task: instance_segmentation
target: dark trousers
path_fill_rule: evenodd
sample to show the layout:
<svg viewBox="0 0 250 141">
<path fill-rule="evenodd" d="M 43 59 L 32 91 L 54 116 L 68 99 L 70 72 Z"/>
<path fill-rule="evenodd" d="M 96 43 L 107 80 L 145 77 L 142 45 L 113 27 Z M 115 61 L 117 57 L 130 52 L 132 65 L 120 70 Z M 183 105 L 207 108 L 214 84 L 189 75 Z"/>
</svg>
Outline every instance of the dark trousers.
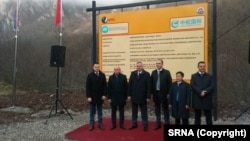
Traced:
<svg viewBox="0 0 250 141">
<path fill-rule="evenodd" d="M 205 117 L 206 121 L 206 124 L 209 125 L 213 125 L 212 118 L 212 111 L 207 109 L 202 110 L 205 111 L 204 112 Z M 201 112 L 203 111 L 200 109 L 195 109 L 195 125 L 200 125 L 201 123 Z"/>
<path fill-rule="evenodd" d="M 111 113 L 112 125 L 116 126 L 116 112 L 119 107 L 119 113 L 120 123 L 118 124 L 123 125 L 124 125 L 124 105 L 120 106 L 111 106 Z"/>
<path fill-rule="evenodd" d="M 98 124 L 101 125 L 102 125 L 102 103 L 98 104 L 89 103 L 91 104 L 89 104 L 90 114 L 90 122 L 89 120 L 90 124 L 90 125 L 94 125 L 94 120 L 96 112 L 97 109 L 98 117 Z"/>
<path fill-rule="evenodd" d="M 137 126 L 138 112 L 138 107 L 140 107 L 142 120 L 143 124 L 144 127 L 148 127 L 148 120 L 147 107 L 147 103 L 141 104 L 132 103 L 132 122 L 133 126 Z"/>
<path fill-rule="evenodd" d="M 166 99 L 165 101 L 161 102 L 163 103 L 155 102 L 155 110 L 156 120 L 157 124 L 161 124 L 161 110 L 163 110 L 165 124 L 169 124 L 169 113 L 168 106 L 168 102 Z"/>
<path fill-rule="evenodd" d="M 182 125 L 189 125 L 189 121 L 190 120 L 186 119 L 175 118 L 175 124 L 177 125 L 181 125 L 181 119 L 182 121 Z"/>
</svg>

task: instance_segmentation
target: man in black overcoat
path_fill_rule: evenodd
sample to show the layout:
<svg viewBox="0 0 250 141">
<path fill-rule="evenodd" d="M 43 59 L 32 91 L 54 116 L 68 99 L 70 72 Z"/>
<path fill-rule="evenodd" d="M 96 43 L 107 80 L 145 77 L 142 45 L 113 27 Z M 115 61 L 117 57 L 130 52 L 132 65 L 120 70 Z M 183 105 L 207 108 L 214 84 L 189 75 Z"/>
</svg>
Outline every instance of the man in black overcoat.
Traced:
<svg viewBox="0 0 250 141">
<path fill-rule="evenodd" d="M 150 98 L 151 91 L 150 74 L 146 71 L 143 68 L 143 63 L 139 61 L 139 62 L 136 63 L 136 70 L 132 72 L 131 73 L 129 81 L 128 96 L 128 100 L 131 100 L 132 104 L 132 125 L 129 129 L 131 130 L 135 128 L 137 128 L 138 108 L 139 107 L 140 107 L 142 120 L 144 128 L 144 132 L 148 130 L 148 122 L 147 103 L 149 102 Z"/>
<path fill-rule="evenodd" d="M 200 125 L 201 123 L 201 113 L 203 110 L 205 117 L 207 126 L 208 125 L 212 125 L 213 123 L 212 118 L 213 98 L 214 83 L 213 82 L 212 75 L 206 72 L 206 65 L 204 61 L 200 61 L 199 63 L 198 61 L 198 72 L 192 74 L 191 78 L 192 98 L 192 107 L 194 108 L 195 114 L 195 125 Z"/>
<path fill-rule="evenodd" d="M 169 117 L 168 102 L 168 98 L 169 92 L 172 82 L 172 78 L 169 70 L 163 68 L 163 60 L 161 59 L 157 59 L 156 64 L 156 69 L 152 71 L 151 76 L 151 82 L 152 84 L 151 89 L 152 87 L 153 100 L 155 104 L 156 125 L 157 126 L 153 129 L 156 130 L 160 128 L 161 128 L 161 111 L 163 110 L 165 125 L 169 124 Z"/>
<path fill-rule="evenodd" d="M 103 130 L 104 130 L 103 124 L 102 121 L 102 109 L 103 103 L 106 98 L 107 83 L 105 74 L 101 71 L 100 70 L 99 64 L 94 64 L 93 66 L 93 70 L 92 72 L 88 74 L 86 82 L 86 91 L 87 101 L 89 102 L 90 116 L 90 126 L 89 130 L 92 131 L 94 128 L 94 119 L 97 109 L 98 121 L 98 127 Z"/>
<path fill-rule="evenodd" d="M 112 126 L 110 129 L 112 130 L 116 128 L 116 113 L 118 107 L 119 109 L 119 114 L 120 122 L 119 124 L 121 129 L 125 129 L 124 124 L 124 107 L 126 103 L 127 95 L 127 90 L 128 84 L 126 75 L 122 74 L 119 66 L 115 66 L 114 68 L 114 72 L 113 74 L 109 76 L 108 85 L 107 97 L 109 102 L 111 106 L 111 116 Z"/>
</svg>

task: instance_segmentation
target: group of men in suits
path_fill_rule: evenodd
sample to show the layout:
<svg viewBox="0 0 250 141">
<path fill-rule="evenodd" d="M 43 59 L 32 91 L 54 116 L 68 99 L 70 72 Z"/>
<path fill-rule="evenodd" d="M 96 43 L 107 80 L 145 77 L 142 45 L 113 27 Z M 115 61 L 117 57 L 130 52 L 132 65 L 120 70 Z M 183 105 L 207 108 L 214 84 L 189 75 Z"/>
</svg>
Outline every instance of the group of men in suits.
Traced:
<svg viewBox="0 0 250 141">
<path fill-rule="evenodd" d="M 143 125 L 143 130 L 148 132 L 148 120 L 147 105 L 151 98 L 151 95 L 153 95 L 153 101 L 155 105 L 156 126 L 155 126 L 154 130 L 161 128 L 161 111 L 163 111 L 164 119 L 164 124 L 169 125 L 169 119 L 168 98 L 169 92 L 172 82 L 172 78 L 169 70 L 163 68 L 163 59 L 156 59 L 156 69 L 151 72 L 151 74 L 143 68 L 143 63 L 139 61 L 136 64 L 136 70 L 131 72 L 128 82 L 126 75 L 122 74 L 119 66 L 114 66 L 114 72 L 107 81 L 104 73 L 100 69 L 99 64 L 94 64 L 92 72 L 88 74 L 86 84 L 86 93 L 87 99 L 89 103 L 90 115 L 90 126 L 89 130 L 92 131 L 94 128 L 94 118 L 97 109 L 98 121 L 98 127 L 104 131 L 102 120 L 102 105 L 105 99 L 107 99 L 111 106 L 111 118 L 112 126 L 110 129 L 112 130 L 116 128 L 116 113 L 119 109 L 119 125 L 121 129 L 126 129 L 124 125 L 124 109 L 127 102 L 125 101 L 130 101 L 132 106 L 132 124 L 129 130 L 137 128 L 138 110 L 140 107 L 142 121 Z M 211 75 L 205 72 L 205 62 L 198 62 L 198 72 L 192 75 L 191 82 L 191 87 L 193 91 L 193 106 L 195 110 L 195 124 L 200 124 L 201 112 L 202 109 L 205 109 L 204 112 L 208 124 L 212 124 L 212 116 L 211 112 L 212 104 L 212 92 L 213 88 Z M 206 77 L 200 77 L 200 74 L 204 75 Z"/>
</svg>

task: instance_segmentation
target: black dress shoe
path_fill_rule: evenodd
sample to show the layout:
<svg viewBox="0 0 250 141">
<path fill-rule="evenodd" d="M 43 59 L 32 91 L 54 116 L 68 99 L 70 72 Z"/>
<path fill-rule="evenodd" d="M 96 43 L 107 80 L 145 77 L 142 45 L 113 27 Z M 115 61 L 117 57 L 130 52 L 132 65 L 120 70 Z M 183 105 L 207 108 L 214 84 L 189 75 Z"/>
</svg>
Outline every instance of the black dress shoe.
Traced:
<svg viewBox="0 0 250 141">
<path fill-rule="evenodd" d="M 170 123 L 169 122 L 165 122 L 164 125 L 170 125 Z"/>
<path fill-rule="evenodd" d="M 120 125 L 121 130 L 122 129 L 126 129 L 124 125 Z"/>
<path fill-rule="evenodd" d="M 144 130 L 145 132 L 148 131 L 148 127 L 144 127 Z"/>
<path fill-rule="evenodd" d="M 90 131 L 94 130 L 94 126 L 92 124 L 89 128 L 89 132 Z"/>
<path fill-rule="evenodd" d="M 161 128 L 161 125 L 156 125 L 154 129 L 152 130 L 157 130 Z"/>
<path fill-rule="evenodd" d="M 114 124 L 110 129 L 110 130 L 114 130 L 116 127 Z"/>
<path fill-rule="evenodd" d="M 137 125 L 134 125 L 130 127 L 129 130 L 131 130 L 137 128 Z"/>
<path fill-rule="evenodd" d="M 103 125 L 98 125 L 98 128 L 102 130 L 104 130 L 104 129 Z"/>
</svg>

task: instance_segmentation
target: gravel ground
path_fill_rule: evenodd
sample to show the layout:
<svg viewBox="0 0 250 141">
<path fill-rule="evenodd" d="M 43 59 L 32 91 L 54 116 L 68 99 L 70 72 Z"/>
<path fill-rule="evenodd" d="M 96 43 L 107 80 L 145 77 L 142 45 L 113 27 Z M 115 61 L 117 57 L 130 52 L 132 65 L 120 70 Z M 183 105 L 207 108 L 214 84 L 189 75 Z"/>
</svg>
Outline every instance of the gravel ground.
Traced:
<svg viewBox="0 0 250 141">
<path fill-rule="evenodd" d="M 34 120 L 30 120 L 23 122 L 12 123 L 4 124 L 0 124 L 0 140 L 7 141 L 70 141 L 64 137 L 64 134 L 73 130 L 77 128 L 82 125 L 87 124 L 89 120 L 89 111 L 84 111 L 76 113 L 72 112 L 74 111 L 69 110 L 69 113 L 73 116 L 73 121 L 68 114 L 60 114 L 56 115 L 52 114 L 50 118 L 44 117 L 44 113 L 50 114 L 48 113 L 51 111 L 44 111 L 39 115 L 43 116 L 38 119 L 36 117 Z M 110 117 L 110 110 L 103 109 L 103 117 Z M 126 118 L 130 118 L 131 115 L 127 111 L 126 114 Z M 154 117 L 148 117 L 152 119 Z M 46 123 L 47 120 L 47 125 Z"/>
<path fill-rule="evenodd" d="M 42 116 L 39 118 L 35 118 L 32 120 L 28 120 L 24 122 L 10 123 L 8 123 L 0 124 L 0 140 L 3 141 L 69 141 L 71 140 L 65 138 L 64 134 L 73 130 L 84 124 L 88 123 L 89 116 L 89 112 L 88 111 L 84 111 L 76 113 L 72 112 L 74 111 L 69 110 L 69 111 L 73 118 L 73 120 L 66 114 L 62 114 L 54 115 L 54 114 L 49 118 Z M 249 124 L 250 122 L 250 111 L 247 111 L 239 118 L 235 121 L 233 118 L 226 121 L 219 119 L 213 123 L 216 124 Z M 104 109 L 103 112 L 103 116 L 106 117 L 110 117 L 110 110 Z M 126 118 L 131 118 L 131 114 L 130 116 L 131 111 L 126 111 L 125 116 L 126 114 Z M 150 114 L 149 116 L 149 120 L 153 120 L 154 122 L 155 118 L 154 115 Z M 190 121 L 191 125 L 193 123 L 193 119 L 191 118 L 190 117 Z M 49 111 L 43 111 L 43 113 L 49 113 Z M 204 118 L 202 118 L 202 121 L 204 125 Z M 171 122 L 173 122 L 173 120 L 171 117 Z M 140 121 L 140 117 L 139 115 L 139 119 Z M 45 124 L 46 122 L 47 120 L 47 124 Z M 104 125 L 105 126 L 105 122 Z"/>
</svg>

